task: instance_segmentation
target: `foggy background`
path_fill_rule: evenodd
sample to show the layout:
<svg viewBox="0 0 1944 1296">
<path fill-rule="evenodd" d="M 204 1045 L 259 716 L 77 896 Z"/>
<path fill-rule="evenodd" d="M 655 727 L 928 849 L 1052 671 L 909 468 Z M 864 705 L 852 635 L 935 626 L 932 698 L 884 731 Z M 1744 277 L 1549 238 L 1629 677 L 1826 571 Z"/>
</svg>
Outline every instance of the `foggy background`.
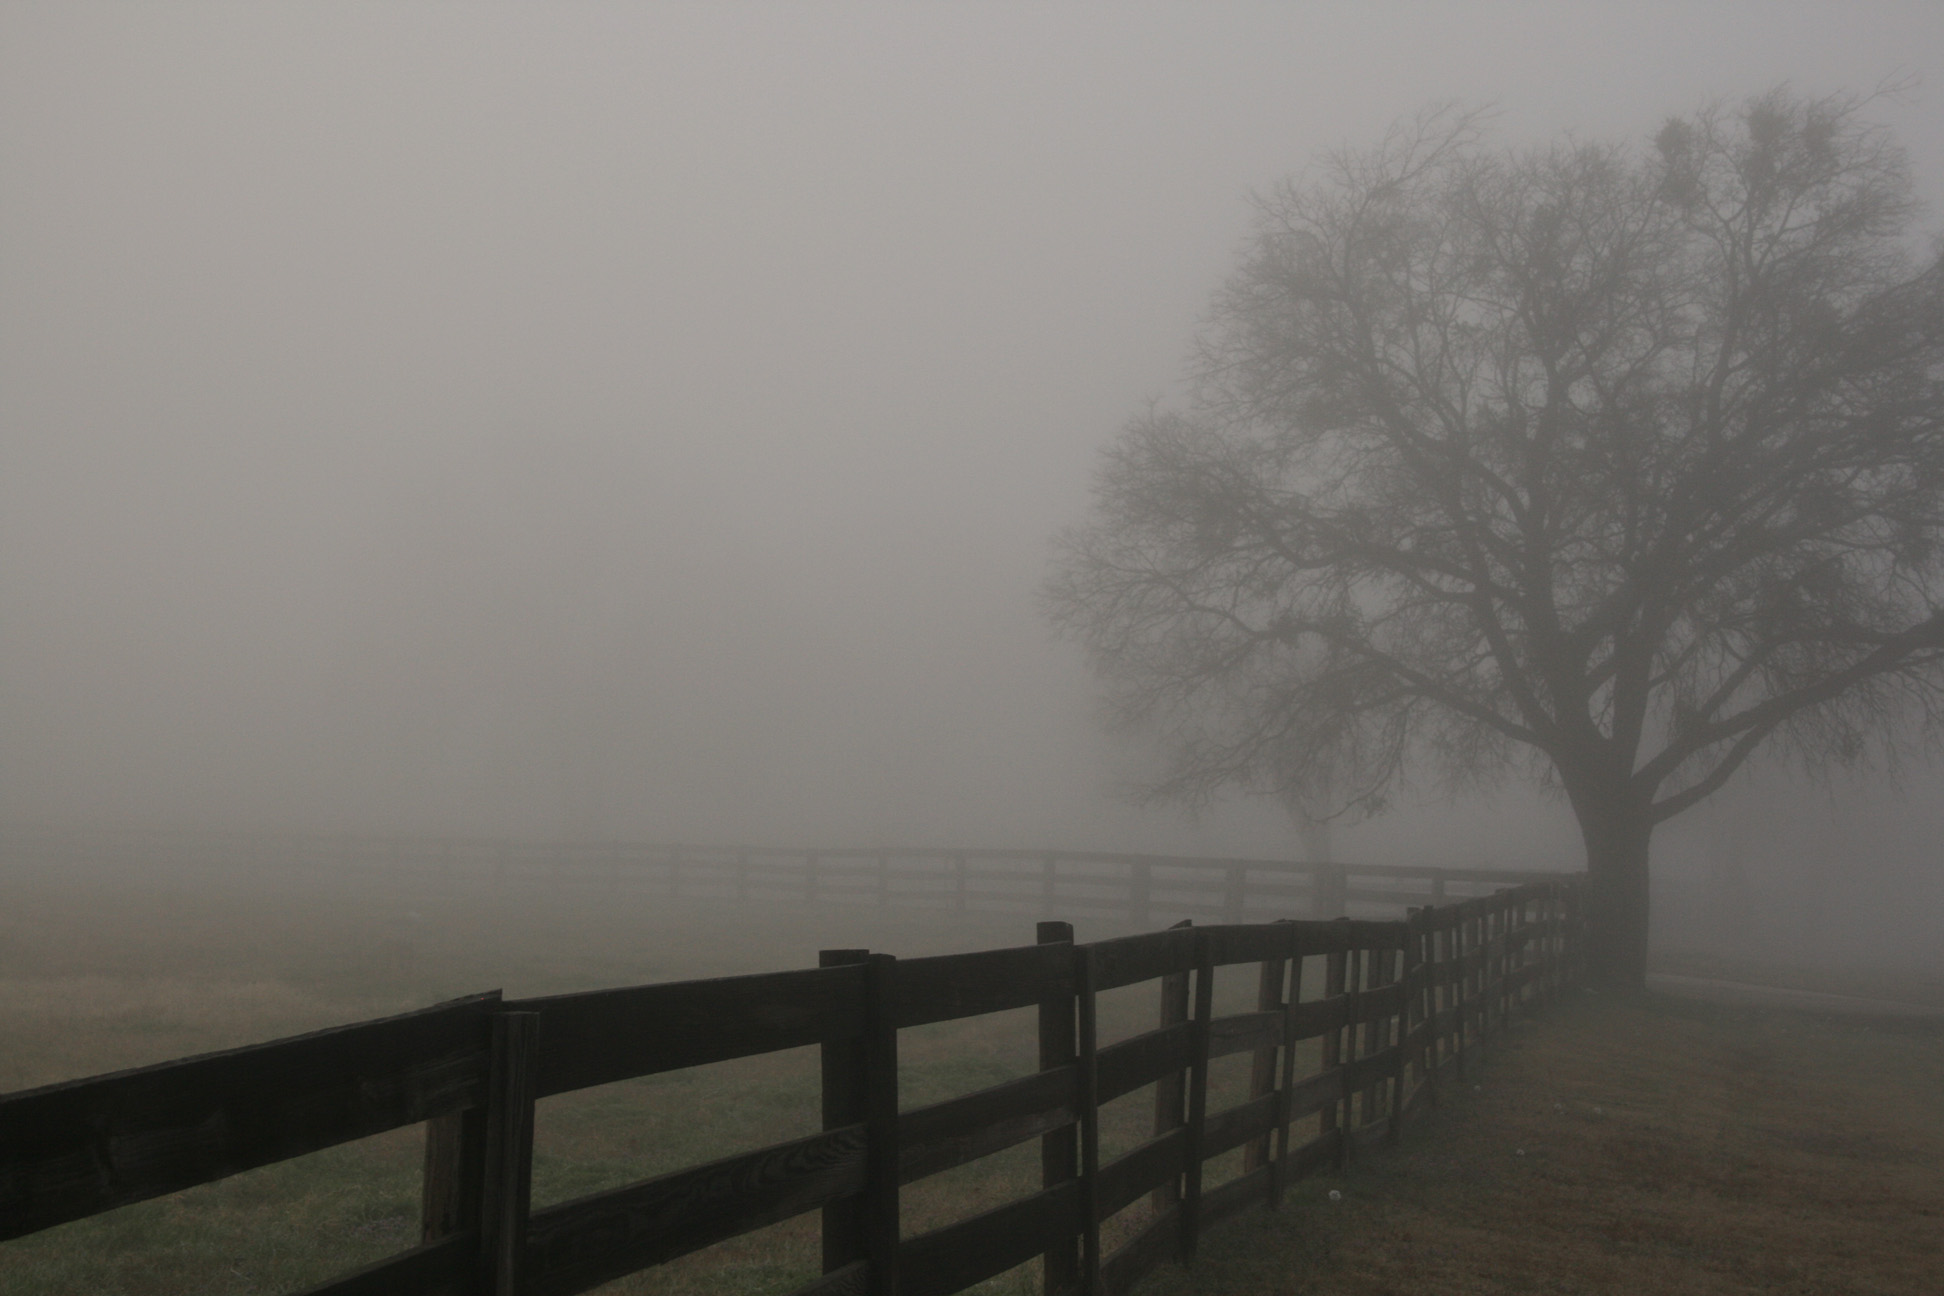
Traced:
<svg viewBox="0 0 1944 1296">
<path fill-rule="evenodd" d="M 1908 145 L 1935 229 L 1944 193 L 1944 5 L 1746 4 L 937 7 L 546 6 L 97 7 L 65 3 L 0 8 L 0 823 L 91 823 L 799 844 L 1032 846 L 1292 856 L 1296 837 L 1276 806 L 1228 805 L 1194 822 L 1116 798 L 1143 756 L 1103 735 L 1079 651 L 1051 640 L 1033 605 L 1052 533 L 1082 516 L 1095 455 L 1148 399 L 1171 399 L 1199 317 L 1250 224 L 1246 195 L 1436 99 L 1497 103 L 1504 139 L 1648 138 L 1665 116 L 1790 81 L 1811 94 L 1913 77 L 1910 93 L 1870 110 Z M 1772 778 L 1659 834 L 1665 900 L 1750 943 L 1786 944 L 1814 917 L 1843 926 L 1854 946 L 1937 956 L 1944 798 L 1921 766 L 1903 792 Z M 1565 808 L 1521 792 L 1446 802 L 1430 787 L 1392 817 L 1338 834 L 1338 853 L 1356 860 L 1576 868 L 1581 848 Z"/>
</svg>

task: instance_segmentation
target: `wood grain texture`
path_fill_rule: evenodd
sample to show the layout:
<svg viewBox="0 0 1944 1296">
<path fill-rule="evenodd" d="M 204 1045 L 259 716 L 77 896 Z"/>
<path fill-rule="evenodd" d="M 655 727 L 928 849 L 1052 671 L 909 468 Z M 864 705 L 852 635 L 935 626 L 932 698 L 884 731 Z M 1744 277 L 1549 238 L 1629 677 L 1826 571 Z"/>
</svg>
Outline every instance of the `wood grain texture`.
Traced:
<svg viewBox="0 0 1944 1296">
<path fill-rule="evenodd" d="M 0 1238 L 9 1238 L 480 1104 L 484 1099 L 496 992 L 384 1019 L 0 1097 Z"/>
<path fill-rule="evenodd" d="M 1072 992 L 1072 955 L 1056 943 L 978 952 L 899 960 L 892 980 L 890 1009 L 893 1022 L 901 1028 L 1037 1005 L 1049 996 Z"/>
<path fill-rule="evenodd" d="M 1098 1049 L 1099 1100 L 1104 1104 L 1146 1085 L 1177 1076 L 1189 1065 L 1192 1056 L 1193 1028 L 1189 1022 L 1178 1021 L 1174 1024 Z"/>
<path fill-rule="evenodd" d="M 1178 1127 L 1147 1142 L 1100 1167 L 1097 1183 L 1098 1212 L 1103 1220 L 1130 1205 L 1142 1195 L 1177 1179 L 1185 1166 L 1187 1141 L 1184 1129 Z"/>
<path fill-rule="evenodd" d="M 1343 1072 L 1338 1068 L 1332 1068 L 1292 1084 L 1288 1093 L 1289 1119 L 1294 1120 L 1321 1110 L 1327 1106 L 1341 1101 L 1346 1095 Z"/>
<path fill-rule="evenodd" d="M 1043 1073 L 1073 1067 L 1076 1087 L 1079 1081 L 1078 994 L 1057 994 L 1042 1001 L 1038 1014 L 1038 1063 Z M 1079 1129 L 1076 1122 L 1048 1131 L 1041 1139 L 1041 1187 L 1046 1190 L 1077 1178 L 1080 1171 Z M 1063 1292 L 1079 1284 L 1083 1271 L 1082 1238 L 1068 1233 L 1049 1243 L 1043 1262 L 1042 1291 Z M 1035 936 L 1040 944 L 1064 945 L 1075 959 L 1072 924 L 1063 921 L 1049 920 L 1038 923 Z"/>
<path fill-rule="evenodd" d="M 565 1296 L 714 1243 L 793 1216 L 862 1190 L 865 1184 L 866 1132 L 860 1124 L 705 1164 L 534 1212 L 527 1237 L 526 1278 L 528 1296 Z"/>
<path fill-rule="evenodd" d="M 1275 1094 L 1268 1094 L 1209 1116 L 1206 1120 L 1200 1148 L 1203 1158 L 1209 1158 L 1230 1150 L 1266 1133 L 1273 1127 L 1277 1105 Z"/>
<path fill-rule="evenodd" d="M 1051 1130 L 1071 1125 L 1076 1119 L 1078 1066 L 1072 1063 L 904 1113 L 899 1115 L 900 1181 L 907 1183 L 969 1162 Z"/>
<path fill-rule="evenodd" d="M 1209 1026 L 1209 1058 L 1219 1058 L 1240 1052 L 1273 1049 L 1282 1042 L 1285 1025 L 1284 1013 L 1278 1009 L 1273 1011 L 1259 1011 L 1214 1019 Z"/>
<path fill-rule="evenodd" d="M 862 967 L 853 965 L 663 984 L 508 1001 L 506 1009 L 540 1013 L 543 1045 L 538 1082 L 541 1097 L 633 1077 L 856 1036 L 862 1031 Z"/>
<path fill-rule="evenodd" d="M 1195 965 L 1196 934 L 1193 929 L 1178 925 L 1168 930 L 1106 940 L 1093 944 L 1098 963 L 1097 993 L 1165 976 L 1185 973 Z"/>
<path fill-rule="evenodd" d="M 1199 929 L 1209 948 L 1209 961 L 1216 966 L 1281 959 L 1291 956 L 1297 945 L 1297 932 L 1295 923 L 1257 923 L 1252 924 L 1203 927 Z"/>
</svg>

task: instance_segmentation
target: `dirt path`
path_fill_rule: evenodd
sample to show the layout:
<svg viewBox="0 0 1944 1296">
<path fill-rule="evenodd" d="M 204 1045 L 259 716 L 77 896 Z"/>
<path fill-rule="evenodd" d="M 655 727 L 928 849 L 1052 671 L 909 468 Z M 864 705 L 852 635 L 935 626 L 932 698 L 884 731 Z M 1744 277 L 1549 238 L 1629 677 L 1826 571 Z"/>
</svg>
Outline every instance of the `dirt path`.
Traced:
<svg viewBox="0 0 1944 1296">
<path fill-rule="evenodd" d="M 1303 1183 L 1281 1214 L 1246 1217 L 1211 1237 L 1196 1269 L 1163 1274 L 1149 1292 L 1263 1296 L 1302 1293 L 1910 1293 L 1935 1294 L 1944 1271 L 1944 1023 L 1729 1006 L 1652 995 L 1630 1000 L 1583 997 L 1540 1023 L 1519 1027 L 1473 1075 L 1479 1086 L 1449 1086 L 1441 1111 L 1410 1129 L 1400 1150 L 1371 1157 L 1341 1181 Z"/>
</svg>

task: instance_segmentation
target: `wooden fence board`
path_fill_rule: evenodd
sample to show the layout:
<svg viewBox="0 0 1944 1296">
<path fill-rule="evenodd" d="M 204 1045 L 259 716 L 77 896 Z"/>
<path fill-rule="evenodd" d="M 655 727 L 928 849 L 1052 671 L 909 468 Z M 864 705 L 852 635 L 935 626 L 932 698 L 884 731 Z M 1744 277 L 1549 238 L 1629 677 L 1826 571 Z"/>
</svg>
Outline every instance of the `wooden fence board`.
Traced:
<svg viewBox="0 0 1944 1296">
<path fill-rule="evenodd" d="M 366 1023 L 0 1096 L 0 1239 L 13 1237 L 479 1104 L 484 1095 L 496 992 Z"/>
<path fill-rule="evenodd" d="M 1253 923 L 1255 924 L 1211 926 L 1198 929 L 1208 944 L 1211 964 L 1217 966 L 1263 961 L 1288 957 L 1295 951 L 1297 931 L 1294 923 Z"/>
<path fill-rule="evenodd" d="M 1078 1066 L 1069 1064 L 903 1113 L 899 1115 L 900 1179 L 907 1183 L 966 1163 L 1075 1121 Z"/>
<path fill-rule="evenodd" d="M 1035 945 L 1006 949 L 898 960 L 893 974 L 891 1011 L 894 1024 L 901 1028 L 1037 1005 L 1050 995 L 1072 991 L 1072 955 L 1058 945 Z"/>
<path fill-rule="evenodd" d="M 1407 1003 L 1408 987 L 1400 982 L 1364 990 L 1351 997 L 1347 1009 L 1346 1022 L 1358 1024 L 1381 1020 L 1404 1012 Z"/>
<path fill-rule="evenodd" d="M 1380 921 L 1353 919 L 1338 920 L 1342 923 L 1343 938 L 1352 946 L 1364 949 L 1395 949 L 1401 947 L 1408 934 L 1408 925 L 1400 921 Z"/>
<path fill-rule="evenodd" d="M 1347 1096 L 1343 1073 L 1337 1069 L 1330 1069 L 1291 1085 L 1288 1098 L 1289 1117 L 1292 1121 L 1311 1114 Z"/>
<path fill-rule="evenodd" d="M 1241 1052 L 1275 1047 L 1281 1043 L 1285 1027 L 1285 1013 L 1279 1009 L 1240 1014 L 1214 1019 L 1209 1026 L 1209 1057 L 1213 1059 Z"/>
<path fill-rule="evenodd" d="M 1106 940 L 1094 944 L 1100 979 L 1095 989 L 1101 992 L 1167 975 L 1185 972 L 1195 967 L 1197 933 L 1191 928 L 1177 928 Z"/>
<path fill-rule="evenodd" d="M 857 1125 L 705 1164 L 533 1212 L 527 1238 L 526 1276 L 528 1296 L 567 1296 L 688 1252 L 819 1207 L 835 1199 L 861 1191 L 865 1184 L 865 1126 Z"/>
<path fill-rule="evenodd" d="M 1273 1127 L 1278 1104 L 1275 1094 L 1268 1094 L 1208 1117 L 1199 1150 L 1204 1158 L 1213 1157 L 1269 1132 Z"/>
<path fill-rule="evenodd" d="M 863 1030 L 862 971 L 859 966 L 841 966 L 558 995 L 506 1002 L 507 1009 L 541 1014 L 540 1097 L 624 1079 L 856 1036 Z"/>
<path fill-rule="evenodd" d="M 1179 1022 L 1098 1049 L 1099 1101 L 1105 1103 L 1187 1068 L 1193 1054 L 1193 1025 L 1187 1022 Z"/>
<path fill-rule="evenodd" d="M 1346 1095 L 1368 1087 L 1385 1078 L 1391 1074 L 1402 1051 L 1398 1046 L 1393 1044 L 1342 1065 L 1342 1074 Z"/>
<path fill-rule="evenodd" d="M 1179 1175 L 1185 1166 L 1187 1143 L 1185 1129 L 1178 1127 L 1145 1143 L 1101 1167 L 1098 1176 L 1098 1210 L 1102 1219 L 1109 1218 L 1155 1188 Z"/>
</svg>

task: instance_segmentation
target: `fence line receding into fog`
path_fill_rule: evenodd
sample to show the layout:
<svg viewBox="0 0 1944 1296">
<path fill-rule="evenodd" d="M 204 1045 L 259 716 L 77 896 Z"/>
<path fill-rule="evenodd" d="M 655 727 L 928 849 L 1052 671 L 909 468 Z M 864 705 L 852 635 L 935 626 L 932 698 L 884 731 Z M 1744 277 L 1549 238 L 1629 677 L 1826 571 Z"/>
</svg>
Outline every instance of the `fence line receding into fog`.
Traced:
<svg viewBox="0 0 1944 1296">
<path fill-rule="evenodd" d="M 1580 882 L 1564 878 L 1522 885 L 1389 921 L 1343 919 L 1189 926 L 1076 945 L 1069 922 L 1042 921 L 1034 946 L 910 959 L 863 951 L 826 951 L 819 968 L 514 1000 L 486 994 L 379 1021 L 0 1097 L 0 1238 L 25 1234 L 405 1125 L 426 1124 L 420 1245 L 311 1290 L 311 1296 L 567 1296 L 790 1217 L 821 1211 L 822 1275 L 793 1296 L 945 1296 L 1039 1257 L 1047 1292 L 1118 1296 L 1161 1263 L 1192 1260 L 1205 1228 L 1251 1204 L 1276 1205 L 1291 1184 L 1397 1132 L 1516 1010 L 1551 999 L 1580 975 Z M 821 1050 L 821 1132 L 539 1209 L 530 1206 L 535 1100 L 591 1086 L 815 1044 Z M 1025 1008 L 1038 1009 L 1039 1070 L 973 1093 L 909 1110 L 899 1103 L 899 1030 Z M 1040 1191 L 949 1224 L 907 1236 L 900 1210 L 901 1186 L 1036 1138 L 1042 1155 Z M 1100 1107 L 1150 1085 L 1156 1094 L 1153 1136 L 1121 1157 L 1100 1160 Z M 1097 996 L 1142 982 L 1158 985 L 1157 1027 L 1111 1044 L 1098 1038 Z M 1260 971 L 1255 1010 L 1218 1017 L 1212 1008 L 1215 969 L 1253 963 Z M 1210 1062 L 1236 1053 L 1253 1055 L 1248 1099 L 1224 1110 L 1209 1111 Z M 1104 1252 L 1100 1225 L 1146 1197 L 1151 1213 L 1127 1240 Z M 1206 1162 L 1243 1148 L 1240 1176 L 1206 1186 Z"/>
</svg>

